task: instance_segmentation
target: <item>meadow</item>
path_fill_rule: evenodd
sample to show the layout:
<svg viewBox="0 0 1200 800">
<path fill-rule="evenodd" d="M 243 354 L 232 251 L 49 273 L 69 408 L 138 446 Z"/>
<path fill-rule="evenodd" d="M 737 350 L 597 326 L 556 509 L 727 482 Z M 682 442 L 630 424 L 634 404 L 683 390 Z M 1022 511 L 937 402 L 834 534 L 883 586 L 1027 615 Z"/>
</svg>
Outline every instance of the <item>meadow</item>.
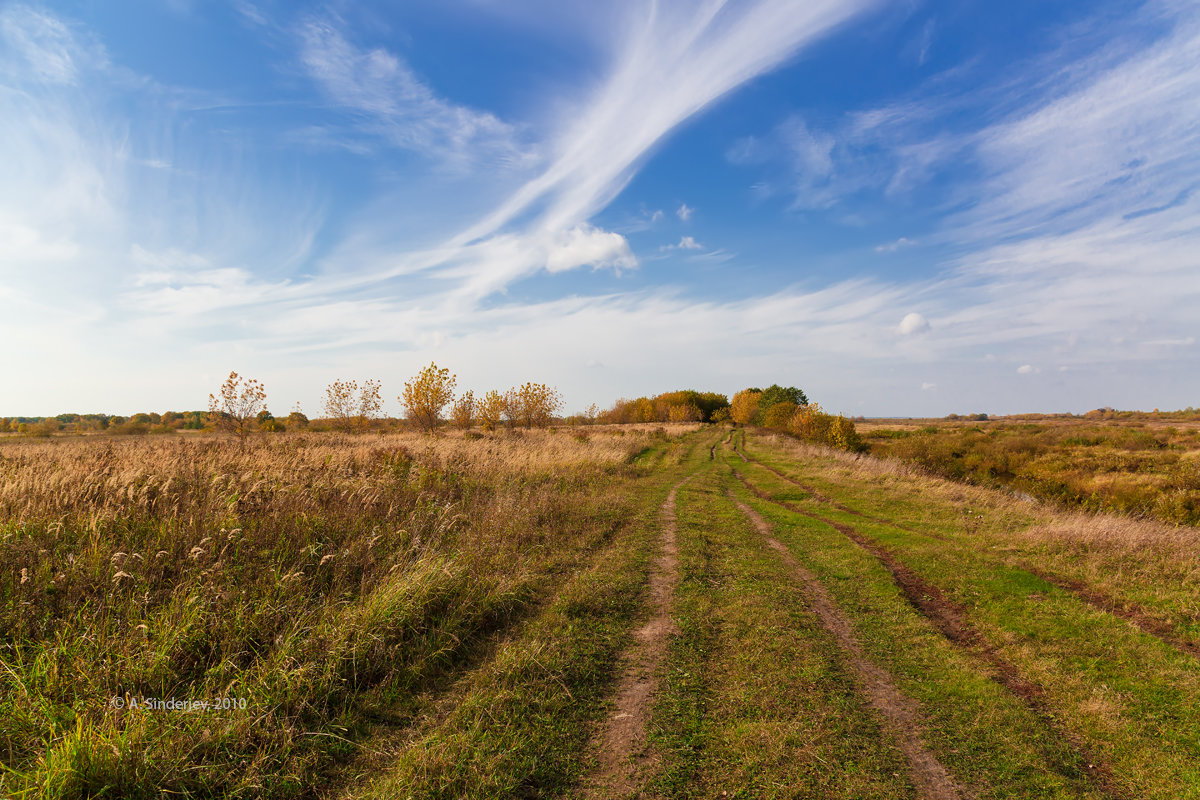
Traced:
<svg viewBox="0 0 1200 800">
<path fill-rule="evenodd" d="M 169 437 L 54 437 L 0 442 L 0 762 L 0 795 L 16 797 L 454 798 L 459 797 L 1200 798 L 1200 532 L 1191 526 L 1028 501 L 1011 490 L 949 480 L 914 462 L 828 448 L 760 427 L 691 424 L 601 425 L 476 433 L 281 433 L 237 441 L 206 433 Z M 198 711 L 147 705 L 147 699 L 217 703 Z M 903 442 L 871 425 L 859 423 L 864 439 Z"/>
<path fill-rule="evenodd" d="M 608 431 L 515 431 L 493 436 L 287 434 L 252 438 L 246 446 L 216 436 L 11 440 L 0 445 L 0 721 L 0 795 L 37 797 L 300 796 L 334 780 L 333 771 L 376 727 L 413 730 L 455 680 L 490 656 L 549 673 L 553 647 L 578 670 L 581 695 L 611 667 L 618 628 L 596 627 L 537 652 L 524 652 L 537 627 L 590 616 L 592 605 L 615 604 L 614 624 L 635 611 L 637 570 L 597 584 L 595 574 L 637 562 L 637 548 L 612 549 L 630 537 L 639 517 L 631 481 L 646 468 L 632 459 L 652 446 L 669 449 L 665 427 L 635 427 Z M 167 698 L 234 706 L 190 713 L 146 707 Z M 524 688 L 537 692 L 539 678 L 531 675 Z M 521 759 L 520 745 L 503 756 Z"/>
<path fill-rule="evenodd" d="M 857 429 L 868 452 L 882 458 L 895 458 L 922 466 L 933 474 L 978 485 L 1001 488 L 1068 507 L 1096 511 L 1111 511 L 1187 525 L 1200 524 L 1200 418 L 1193 414 L 1107 413 L 1096 412 L 1083 416 L 1024 416 L 993 419 L 885 420 L 858 421 Z"/>
</svg>

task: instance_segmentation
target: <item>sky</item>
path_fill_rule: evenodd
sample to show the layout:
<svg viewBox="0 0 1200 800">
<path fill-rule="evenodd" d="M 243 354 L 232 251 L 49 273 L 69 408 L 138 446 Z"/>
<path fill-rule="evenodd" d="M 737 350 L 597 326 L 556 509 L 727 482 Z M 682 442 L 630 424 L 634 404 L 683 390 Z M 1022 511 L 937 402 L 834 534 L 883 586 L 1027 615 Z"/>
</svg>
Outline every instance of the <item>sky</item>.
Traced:
<svg viewBox="0 0 1200 800">
<path fill-rule="evenodd" d="M 431 361 L 458 374 L 458 389 L 480 392 L 535 380 L 559 387 L 568 411 L 681 388 L 729 393 L 774 383 L 798 386 L 827 410 L 866 417 L 1200 407 L 1200 6 L 1191 0 L 1008 0 L 689 0 L 421 0 L 371 3 L 256 0 L 83 0 L 36 4 L 0 1 L 0 416 L 203 408 L 231 369 L 264 383 L 272 412 L 319 414 L 324 388 L 335 379 L 380 379 L 392 415 L 403 383 Z"/>
</svg>

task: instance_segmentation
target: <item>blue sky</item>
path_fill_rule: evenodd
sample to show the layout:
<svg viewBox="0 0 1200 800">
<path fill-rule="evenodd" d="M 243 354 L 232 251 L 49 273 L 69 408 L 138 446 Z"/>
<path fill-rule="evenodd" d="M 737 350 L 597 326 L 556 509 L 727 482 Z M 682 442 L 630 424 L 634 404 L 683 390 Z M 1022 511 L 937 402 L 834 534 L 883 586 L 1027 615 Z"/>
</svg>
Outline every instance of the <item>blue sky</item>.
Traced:
<svg viewBox="0 0 1200 800">
<path fill-rule="evenodd" d="M 431 360 L 458 373 L 460 387 L 481 391 L 536 380 L 558 385 L 570 410 L 682 387 L 726 392 L 775 382 L 801 386 L 827 409 L 866 416 L 1200 406 L 1200 6 L 1186 1 L 1118 2 L 782 0 L 574 3 L 504 0 L 391 4 L 87 0 L 46 4 L 0 3 L 0 341 L 5 345 L 0 415 L 200 408 L 231 368 L 264 381 L 272 410 L 318 412 L 323 388 L 335 378 L 381 378 L 393 414 L 402 382 Z"/>
</svg>

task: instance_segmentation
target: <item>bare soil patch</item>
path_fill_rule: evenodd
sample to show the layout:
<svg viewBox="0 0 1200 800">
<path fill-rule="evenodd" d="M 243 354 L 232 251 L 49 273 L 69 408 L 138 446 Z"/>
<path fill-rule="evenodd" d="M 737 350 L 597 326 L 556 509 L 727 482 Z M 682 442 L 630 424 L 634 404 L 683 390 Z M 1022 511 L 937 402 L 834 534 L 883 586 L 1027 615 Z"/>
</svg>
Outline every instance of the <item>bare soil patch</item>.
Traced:
<svg viewBox="0 0 1200 800">
<path fill-rule="evenodd" d="M 670 611 L 679 576 L 676 536 L 676 493 L 693 476 L 689 476 L 672 488 L 660 510 L 661 528 L 661 553 L 650 579 L 650 597 L 651 617 L 635 634 L 635 643 L 626 657 L 627 665 L 617 684 L 615 707 L 598 739 L 596 755 L 600 766 L 585 783 L 583 796 L 590 798 L 611 798 L 636 796 L 653 770 L 658 757 L 646 748 L 646 729 L 657 684 L 658 669 L 666 654 L 669 638 L 676 630 Z"/>
</svg>

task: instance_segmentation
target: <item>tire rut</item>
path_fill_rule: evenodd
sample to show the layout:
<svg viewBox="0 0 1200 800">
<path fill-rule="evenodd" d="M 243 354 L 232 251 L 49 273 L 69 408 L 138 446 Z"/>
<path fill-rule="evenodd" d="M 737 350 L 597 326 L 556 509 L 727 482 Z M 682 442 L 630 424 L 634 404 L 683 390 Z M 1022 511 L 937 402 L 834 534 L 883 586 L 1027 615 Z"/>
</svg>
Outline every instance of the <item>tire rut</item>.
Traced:
<svg viewBox="0 0 1200 800">
<path fill-rule="evenodd" d="M 1016 666 L 1005 659 L 967 619 L 966 610 L 897 559 L 890 551 L 846 525 L 799 508 L 795 504 L 777 500 L 756 486 L 734 468 L 733 473 L 755 496 L 800 515 L 831 526 L 883 565 L 909 604 L 936 627 L 946 639 L 983 661 L 990 668 L 987 676 L 1020 698 L 1041 723 L 1067 743 L 1087 768 L 1087 776 L 1105 796 L 1118 800 L 1133 799 L 1117 787 L 1112 769 L 1095 757 L 1079 737 L 1063 728 L 1056 720 L 1042 687 L 1024 677 Z"/>
<path fill-rule="evenodd" d="M 1081 602 L 1104 613 L 1127 620 L 1140 630 L 1158 639 L 1167 645 L 1191 657 L 1200 659 L 1200 645 L 1180 637 L 1171 624 L 1152 614 L 1136 603 L 1121 602 L 1085 583 L 1022 563 L 1016 566 L 1073 596 Z M 812 487 L 753 457 L 748 456 L 739 450 L 735 444 L 734 449 L 744 461 L 758 465 L 808 493 L 816 500 L 850 514 L 906 532 L 948 542 L 950 538 L 928 531 L 921 531 L 905 527 L 891 520 L 870 515 L 842 504 L 822 494 Z"/>
<path fill-rule="evenodd" d="M 1200 645 L 1179 637 L 1171 624 L 1150 614 L 1137 604 L 1122 604 L 1110 596 L 1082 582 L 1064 577 L 1023 563 L 1020 568 L 1072 595 L 1086 604 L 1102 612 L 1125 619 L 1142 631 L 1185 654 L 1200 659 Z"/>
<path fill-rule="evenodd" d="M 754 525 L 767 544 L 776 551 L 804 588 L 809 598 L 809 604 L 825 629 L 833 635 L 870 704 L 884 716 L 885 726 L 908 761 L 911 778 L 921 797 L 931 800 L 956 800 L 968 795 L 920 739 L 922 724 L 916 703 L 901 692 L 890 675 L 868 659 L 854 635 L 850 622 L 816 576 L 803 567 L 783 544 L 773 537 L 769 524 L 753 509 L 730 494 L 730 498 Z"/>
<path fill-rule="evenodd" d="M 735 450 L 744 462 L 753 463 L 767 470 L 783 480 L 796 486 L 811 495 L 815 500 L 852 515 L 907 532 L 929 537 L 941 541 L 949 541 L 946 537 L 932 532 L 920 531 L 903 526 L 891 520 L 871 515 L 840 503 L 823 494 L 813 487 L 804 483 L 768 464 L 756 458 L 749 456 L 735 446 Z"/>
<path fill-rule="evenodd" d="M 669 636 L 677 631 L 669 611 L 679 579 L 678 554 L 676 539 L 676 496 L 679 489 L 694 477 L 695 472 L 672 487 L 660 510 L 661 528 L 661 552 L 649 584 L 651 618 L 635 632 L 635 643 L 626 655 L 626 667 L 618 681 L 615 694 L 615 709 L 606 721 L 597 741 L 596 755 L 599 762 L 598 768 L 584 783 L 582 797 L 601 799 L 637 796 L 657 761 L 657 756 L 646 749 L 646 728 L 650 717 L 651 701 L 657 687 L 657 673 L 667 651 Z"/>
</svg>

